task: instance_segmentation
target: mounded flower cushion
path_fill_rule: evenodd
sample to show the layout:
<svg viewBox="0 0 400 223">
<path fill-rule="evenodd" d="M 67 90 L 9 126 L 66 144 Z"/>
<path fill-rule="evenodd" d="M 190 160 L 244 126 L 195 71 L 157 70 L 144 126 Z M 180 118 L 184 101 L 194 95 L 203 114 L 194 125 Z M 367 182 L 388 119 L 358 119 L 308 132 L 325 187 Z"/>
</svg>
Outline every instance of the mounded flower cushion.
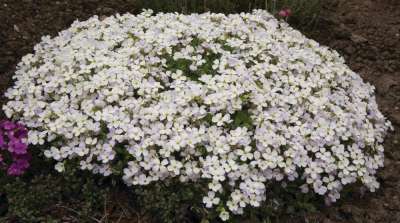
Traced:
<svg viewBox="0 0 400 223">
<path fill-rule="evenodd" d="M 330 201 L 335 201 L 344 185 L 360 181 L 373 192 L 379 185 L 375 176 L 377 169 L 383 166 L 383 139 L 390 125 L 378 109 L 373 88 L 347 67 L 338 53 L 318 44 L 261 9 L 249 14 L 162 14 L 153 15 L 149 10 L 137 16 L 129 14 L 112 16 L 100 21 L 96 15 L 85 22 L 74 22 L 70 28 L 59 33 L 56 38 L 43 37 L 42 42 L 35 46 L 35 52 L 22 58 L 15 75 L 15 84 L 5 95 L 11 100 L 4 107 L 7 116 L 24 123 L 30 129 L 29 144 L 47 144 L 45 155 L 59 161 L 55 168 L 63 172 L 65 160 L 77 160 L 81 168 L 105 175 L 120 174 L 127 185 L 143 185 L 175 177 L 184 182 L 208 182 L 203 201 L 207 208 L 222 206 L 220 217 L 225 220 L 230 213 L 241 214 L 246 206 L 259 206 L 269 192 L 269 186 L 274 183 L 286 184 L 296 180 L 303 182 L 299 190 L 323 195 Z M 122 166 L 120 173 L 116 165 Z"/>
</svg>

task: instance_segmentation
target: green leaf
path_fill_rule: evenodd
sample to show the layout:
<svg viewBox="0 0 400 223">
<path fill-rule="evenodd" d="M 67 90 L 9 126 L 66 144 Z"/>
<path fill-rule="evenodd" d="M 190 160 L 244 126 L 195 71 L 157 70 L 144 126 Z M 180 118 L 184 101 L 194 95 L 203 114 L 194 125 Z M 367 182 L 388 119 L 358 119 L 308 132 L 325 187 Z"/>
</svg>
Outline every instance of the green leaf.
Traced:
<svg viewBox="0 0 400 223">
<path fill-rule="evenodd" d="M 209 113 L 204 117 L 202 118 L 202 122 L 203 121 L 207 123 L 211 124 L 212 122 L 213 115 L 210 113 Z"/>
<path fill-rule="evenodd" d="M 233 123 L 234 127 L 243 127 L 252 128 L 253 125 L 250 113 L 249 112 L 245 110 L 241 110 L 234 113 L 233 116 L 234 121 Z"/>
</svg>

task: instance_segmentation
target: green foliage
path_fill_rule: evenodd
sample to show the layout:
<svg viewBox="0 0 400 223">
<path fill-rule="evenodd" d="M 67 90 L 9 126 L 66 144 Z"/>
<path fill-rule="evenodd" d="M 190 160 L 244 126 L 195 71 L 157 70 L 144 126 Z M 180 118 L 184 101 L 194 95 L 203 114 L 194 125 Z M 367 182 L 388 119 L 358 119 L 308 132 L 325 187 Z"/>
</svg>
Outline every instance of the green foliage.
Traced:
<svg viewBox="0 0 400 223">
<path fill-rule="evenodd" d="M 193 223 L 200 222 L 220 222 L 218 215 L 214 210 L 205 208 L 202 202 L 202 195 L 207 193 L 207 182 L 203 181 L 194 183 L 181 183 L 176 179 L 154 183 L 147 186 L 127 186 L 118 178 L 106 178 L 99 176 L 95 176 L 84 171 L 75 170 L 70 164 L 66 163 L 66 172 L 62 174 L 53 171 L 53 163 L 44 162 L 40 154 L 35 154 L 30 172 L 19 178 L 11 178 L 4 176 L 0 176 L 0 222 L 34 223 L 39 222 L 69 222 L 73 223 L 110 222 L 118 222 L 122 215 L 127 222 L 138 222 L 132 219 L 145 219 L 145 223 L 156 222 L 164 223 L 183 222 Z M 279 183 L 271 183 L 271 190 L 267 194 L 267 199 L 260 208 L 247 208 L 244 216 L 232 216 L 231 222 L 279 222 L 283 215 L 295 218 L 318 209 L 322 202 L 321 198 L 312 194 L 302 194 L 298 188 L 301 182 L 293 182 L 284 187 Z M 247 114 L 237 113 L 238 126 L 244 125 L 251 120 Z M 111 207 L 117 218 L 107 220 L 103 217 L 110 215 L 109 210 L 105 206 Z M 243 101 L 249 95 L 243 94 Z"/>
<path fill-rule="evenodd" d="M 175 179 L 163 182 L 154 183 L 147 186 L 126 186 L 119 180 L 88 175 L 81 171 L 69 171 L 61 175 L 54 172 L 39 174 L 33 177 L 27 177 L 12 179 L 0 178 L 0 202 L 0 222 L 19 222 L 23 223 L 48 222 L 65 222 L 67 218 L 70 223 L 111 222 L 118 222 L 115 220 L 101 221 L 107 214 L 104 205 L 110 202 L 109 206 L 116 207 L 126 206 L 130 213 L 143 219 L 147 222 L 171 223 L 176 222 L 188 223 L 203 222 L 220 222 L 218 215 L 214 210 L 205 208 L 202 202 L 202 194 L 206 194 L 207 182 L 188 183 L 184 184 Z M 267 199 L 260 208 L 248 208 L 243 216 L 232 216 L 231 222 L 252 222 L 256 223 L 273 222 L 281 222 L 281 218 L 285 216 L 292 219 L 317 210 L 322 203 L 321 198 L 313 195 L 301 193 L 298 188 L 300 182 L 293 182 L 284 187 L 277 183 L 271 183 L 271 190 L 267 195 Z M 118 208 L 117 215 L 122 216 L 127 210 Z M 118 197 L 110 200 L 116 193 Z"/>
<path fill-rule="evenodd" d="M 21 178 L 6 178 L 4 177 L 0 179 L 0 194 L 2 194 L 2 205 L 0 207 L 0 222 L 19 222 L 23 223 L 48 222 L 64 222 L 66 216 L 72 222 L 93 222 L 93 218 L 100 218 L 102 211 L 102 205 L 107 194 L 109 187 L 104 187 L 101 181 L 92 177 L 87 176 L 81 172 L 72 172 L 61 175 L 54 173 L 41 173 L 38 171 L 32 178 L 28 175 Z"/>
<path fill-rule="evenodd" d="M 209 211 L 203 205 L 202 200 L 202 196 L 205 192 L 206 185 L 199 183 L 190 183 L 184 184 L 175 179 L 167 181 L 164 183 L 157 183 L 149 185 L 145 187 L 134 187 L 134 198 L 137 207 L 142 213 L 146 213 L 151 216 L 152 222 L 168 223 L 181 222 L 198 222 L 209 217 Z"/>
<path fill-rule="evenodd" d="M 195 71 L 190 69 L 190 65 L 192 64 L 192 61 L 182 58 L 175 60 L 171 54 L 165 54 L 164 57 L 166 60 L 166 66 L 167 70 L 175 72 L 180 71 L 191 80 L 196 81 L 200 78 L 202 74 L 216 75 L 217 71 L 212 68 L 214 60 L 219 59 L 222 55 L 211 52 L 204 52 L 203 58 L 205 61 L 205 63 L 198 67 Z M 203 40 L 196 38 L 194 38 L 190 44 L 195 48 L 201 44 Z M 184 46 L 174 46 L 173 53 L 181 50 Z"/>
<path fill-rule="evenodd" d="M 250 129 L 253 127 L 252 120 L 250 114 L 247 110 L 240 110 L 242 111 L 238 111 L 233 114 L 233 128 L 240 127 L 245 127 L 249 129 Z"/>
<path fill-rule="evenodd" d="M 46 221 L 51 219 L 49 212 L 52 205 L 46 205 L 46 201 L 50 201 L 50 202 L 59 200 L 61 195 L 57 189 L 59 188 L 55 187 L 53 190 L 50 184 L 44 182 L 49 180 L 49 177 L 45 176 L 43 177 L 35 177 L 30 184 L 30 186 L 27 185 L 27 183 L 19 179 L 1 186 L 2 191 L 5 192 L 8 204 L 7 216 L 24 222 L 37 222 Z"/>
</svg>

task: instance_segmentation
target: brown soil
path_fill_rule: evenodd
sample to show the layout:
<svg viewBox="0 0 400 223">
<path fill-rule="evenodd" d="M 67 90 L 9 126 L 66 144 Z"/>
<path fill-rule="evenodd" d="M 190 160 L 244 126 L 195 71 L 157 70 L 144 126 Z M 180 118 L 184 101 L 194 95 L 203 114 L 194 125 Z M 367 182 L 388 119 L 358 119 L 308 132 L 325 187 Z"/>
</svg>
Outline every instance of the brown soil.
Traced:
<svg viewBox="0 0 400 223">
<path fill-rule="evenodd" d="M 376 86 L 377 100 L 381 110 L 392 122 L 396 129 L 390 134 L 385 143 L 386 155 L 385 167 L 379 174 L 382 189 L 375 193 L 353 192 L 351 197 L 347 197 L 331 207 L 320 213 L 305 217 L 307 222 L 337 223 L 341 222 L 370 223 L 380 222 L 395 223 L 400 222 L 400 1 L 396 0 L 324 0 L 328 3 L 323 11 L 321 22 L 310 35 L 314 39 L 339 51 L 346 59 L 348 65 L 362 76 L 364 80 Z M 40 41 L 40 37 L 44 35 L 56 35 L 58 31 L 65 29 L 76 19 L 83 20 L 95 14 L 100 15 L 108 15 L 127 12 L 136 13 L 138 8 L 134 0 L 8 0 L 0 0 L 0 91 L 1 95 L 11 83 L 11 77 L 21 56 L 32 52 L 34 44 Z M 4 117 L 0 113 L 0 118 Z"/>
<path fill-rule="evenodd" d="M 385 168 L 379 172 L 381 188 L 377 193 L 367 194 L 353 192 L 353 196 L 345 199 L 319 216 L 324 223 L 332 222 L 347 222 L 368 223 L 385 222 L 396 223 L 400 222 L 400 1 L 394 0 L 338 0 L 335 5 L 324 10 L 324 15 L 322 23 L 312 35 L 314 39 L 339 51 L 345 58 L 348 65 L 362 76 L 364 80 L 376 86 L 376 96 L 380 109 L 392 123 L 395 129 L 388 137 L 385 143 Z"/>
</svg>

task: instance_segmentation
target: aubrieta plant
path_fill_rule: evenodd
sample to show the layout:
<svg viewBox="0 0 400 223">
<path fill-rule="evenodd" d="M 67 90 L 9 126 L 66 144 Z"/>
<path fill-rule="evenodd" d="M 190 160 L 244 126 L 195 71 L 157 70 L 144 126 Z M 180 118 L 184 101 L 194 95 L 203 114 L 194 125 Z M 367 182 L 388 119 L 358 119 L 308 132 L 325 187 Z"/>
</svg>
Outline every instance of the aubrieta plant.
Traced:
<svg viewBox="0 0 400 223">
<path fill-rule="evenodd" d="M 307 38 L 283 21 L 279 21 L 264 10 L 256 10 L 251 13 L 225 15 L 209 13 L 187 15 L 172 13 L 152 15 L 150 10 L 136 16 L 129 14 L 112 16 L 102 20 L 95 16 L 86 21 L 74 23 L 55 38 L 43 37 L 42 42 L 35 46 L 35 53 L 24 56 L 16 72 L 14 86 L 5 93 L 10 100 L 3 108 L 8 117 L 19 120 L 29 128 L 28 143 L 33 144 L 47 144 L 51 146 L 43 154 L 59 162 L 55 167 L 61 172 L 67 162 L 77 163 L 80 168 L 105 175 L 120 174 L 127 185 L 145 185 L 178 178 L 181 182 L 206 183 L 203 198 L 204 206 L 218 212 L 222 221 L 244 212 L 246 207 L 259 207 L 265 199 L 271 185 L 281 184 L 285 186 L 294 181 L 301 182 L 299 191 L 323 195 L 330 202 L 336 201 L 345 185 L 360 182 L 373 192 L 380 186 L 375 176 L 384 159 L 382 143 L 387 131 L 391 126 L 378 109 L 374 94 L 374 88 L 346 66 L 338 53 Z"/>
<path fill-rule="evenodd" d="M 6 170 L 8 175 L 13 176 L 18 176 L 23 174 L 29 166 L 30 156 L 28 152 L 27 137 L 28 131 L 25 126 L 19 123 L 15 123 L 7 120 L 2 120 L 4 121 L 0 121 L 0 169 Z"/>
</svg>

